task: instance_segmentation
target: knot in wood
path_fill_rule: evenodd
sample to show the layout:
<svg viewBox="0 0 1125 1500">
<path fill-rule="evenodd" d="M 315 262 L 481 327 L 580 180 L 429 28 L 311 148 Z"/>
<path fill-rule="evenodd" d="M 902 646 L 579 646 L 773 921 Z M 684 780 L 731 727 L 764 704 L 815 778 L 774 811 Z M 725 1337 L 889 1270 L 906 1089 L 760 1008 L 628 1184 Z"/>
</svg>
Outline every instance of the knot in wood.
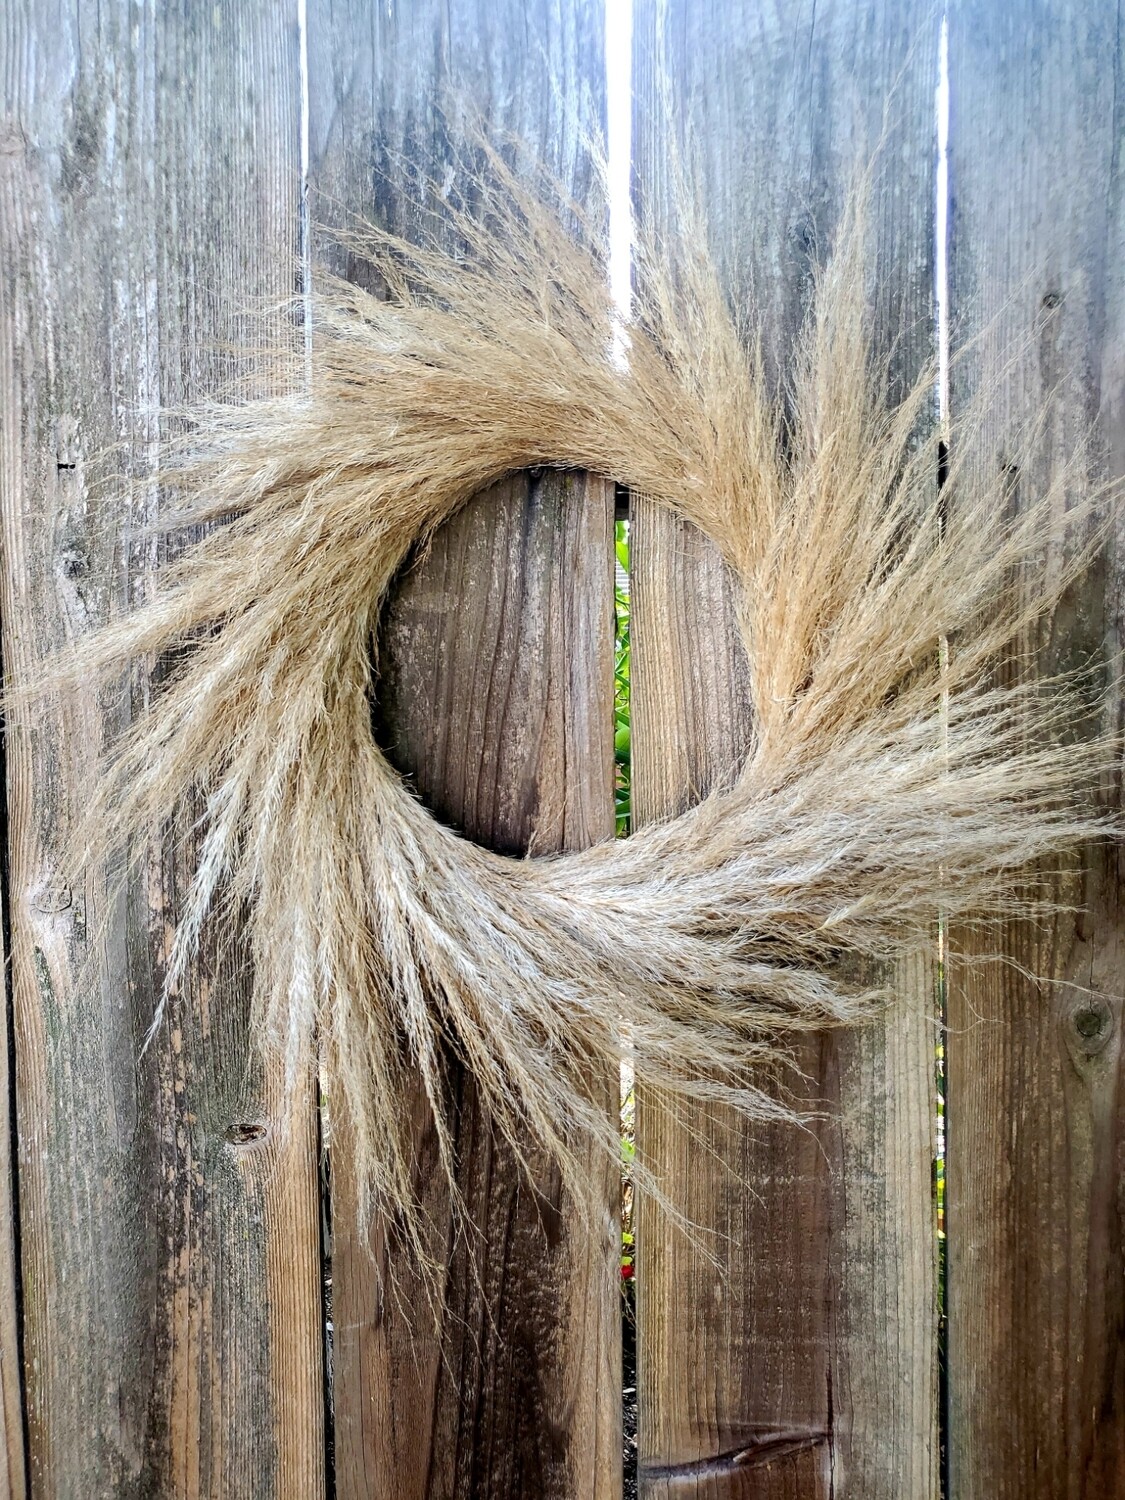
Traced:
<svg viewBox="0 0 1125 1500">
<path fill-rule="evenodd" d="M 1105 1048 L 1113 1032 L 1114 1016 L 1112 1008 L 1102 996 L 1086 995 L 1072 1008 L 1070 1019 L 1077 1047 L 1088 1056 L 1094 1056 Z"/>
</svg>

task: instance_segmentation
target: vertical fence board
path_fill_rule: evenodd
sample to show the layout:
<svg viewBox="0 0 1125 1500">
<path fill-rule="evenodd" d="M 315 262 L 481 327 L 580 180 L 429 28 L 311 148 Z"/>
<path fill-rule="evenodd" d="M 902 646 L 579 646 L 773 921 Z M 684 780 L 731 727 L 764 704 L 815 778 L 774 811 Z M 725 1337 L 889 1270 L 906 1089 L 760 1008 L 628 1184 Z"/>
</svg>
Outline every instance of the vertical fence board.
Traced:
<svg viewBox="0 0 1125 1500">
<path fill-rule="evenodd" d="M 97 757 L 130 703 L 84 690 L 12 719 L 7 749 L 21 1249 L 32 1493 L 36 1496 L 317 1496 L 324 1484 L 318 1231 L 313 1102 L 282 1138 L 277 1087 L 248 1053 L 245 975 L 236 958 L 206 951 L 144 1058 L 140 1057 L 189 865 L 187 852 L 151 851 L 141 875 L 111 897 L 105 872 L 91 868 L 72 886 L 59 867 L 59 848 L 88 796 Z M 0 329 L 0 506 L 4 667 L 29 677 L 46 651 L 80 635 L 140 590 L 157 550 L 135 536 L 157 497 L 150 476 L 161 408 L 212 393 L 242 369 L 229 346 L 277 338 L 292 280 L 298 226 L 300 89 L 296 8 L 252 0 L 228 6 L 55 5 L 42 0 L 11 0 L 0 16 Z M 137 672 L 130 699 L 142 702 L 150 679 Z M 130 502 L 123 477 L 141 481 Z"/>
<path fill-rule="evenodd" d="M 609 1500 L 620 1493 L 620 1312 L 614 1280 L 616 1180 L 605 1164 L 606 1222 L 590 1233 L 570 1220 L 554 1174 L 539 1166 L 534 1196 L 484 1118 L 470 1081 L 461 1076 L 454 1089 L 462 1186 L 473 1221 L 475 1269 L 465 1243 L 454 1243 L 423 1101 L 419 1098 L 419 1174 L 433 1218 L 445 1233 L 446 1283 L 440 1330 L 434 1330 L 419 1287 L 376 1228 L 372 1248 L 356 1241 L 345 1141 L 333 1140 L 333 1409 L 337 1492 L 341 1500 L 543 1496 L 545 1500 Z M 384 736 L 431 806 L 467 835 L 511 852 L 578 847 L 613 833 L 612 686 L 612 490 L 601 480 L 551 474 L 514 477 L 480 498 L 438 533 L 427 556 L 406 574 L 383 624 Z M 583 198 L 590 169 L 577 126 L 598 128 L 603 110 L 602 16 L 598 3 L 479 4 L 472 0 L 374 10 L 344 0 L 312 0 L 309 11 L 312 188 L 318 218 L 359 211 L 408 234 L 441 229 L 440 207 L 421 200 L 412 170 L 442 174 L 450 158 L 438 98 L 452 84 L 454 117 L 467 96 L 489 126 L 512 130 Z M 319 253 L 351 277 L 365 272 L 324 243 Z M 605 1080 L 607 1110 L 615 1108 L 616 1080 Z"/>
<path fill-rule="evenodd" d="M 0 1124 L 0 1451 L 4 1459 L 0 1467 L 0 1500 L 26 1500 L 26 1455 L 24 1439 L 23 1377 L 20 1356 L 20 1322 L 16 1222 L 15 1142 L 12 1131 L 14 1119 L 14 1081 L 10 1064 L 11 1028 L 10 1008 L 6 992 L 0 1010 L 0 1108 L 5 1112 Z M 7 975 L 6 955 L 2 967 Z"/>
<path fill-rule="evenodd" d="M 934 1045 L 932 972 L 921 962 L 899 975 L 897 1012 L 861 1035 L 815 1037 L 797 1049 L 814 1097 L 828 1102 L 832 1116 L 815 1131 L 748 1129 L 722 1110 L 679 1117 L 642 1097 L 638 1107 L 638 1148 L 680 1210 L 702 1227 L 702 1249 L 645 1202 L 640 1207 L 637 1267 L 641 1494 L 648 1496 L 860 1497 L 883 1500 L 934 1495 L 937 1486 L 935 1247 L 931 1194 Z M 892 89 L 888 131 L 870 229 L 875 347 L 895 354 L 896 379 L 910 381 L 931 354 L 931 280 L 936 22 L 908 3 L 735 4 L 728 0 L 643 0 L 635 27 L 639 212 L 658 215 L 668 210 L 664 162 L 671 132 L 689 121 L 716 250 L 732 293 L 746 300 L 753 282 L 770 368 L 779 380 L 807 303 L 816 248 L 827 249 L 851 169 L 874 148 Z M 672 814 L 731 773 L 751 741 L 745 671 L 727 579 L 709 543 L 636 501 L 632 540 L 634 805 L 639 819 Z M 674 104 L 670 113 L 661 101 L 660 62 L 665 64 Z"/>
<path fill-rule="evenodd" d="M 1120 854 L 1096 847 L 1067 872 L 1064 893 L 1085 909 L 1034 929 L 1013 925 L 985 956 L 1013 963 L 958 963 L 959 947 L 981 958 L 980 939 L 952 933 L 948 1055 L 950 1133 L 948 1146 L 950 1493 L 958 1500 L 1105 1500 L 1125 1494 L 1125 1191 L 1125 1092 L 1122 1085 L 1123 928 Z M 951 189 L 950 297 L 955 347 L 975 341 L 972 354 L 954 364 L 951 400 L 955 416 L 1003 362 L 972 457 L 984 467 L 1011 464 L 1018 435 L 1051 395 L 1050 415 L 1023 466 L 1018 486 L 1041 487 L 1094 425 L 1096 455 L 1111 478 L 1125 475 L 1125 217 L 1121 163 L 1125 57 L 1117 0 L 1021 4 L 995 0 L 957 0 L 950 5 Z M 1018 653 L 1029 671 L 1094 666 L 1109 690 L 1105 712 L 1120 727 L 1124 582 L 1118 522 L 1113 546 Z M 1106 803 L 1120 809 L 1120 783 L 1105 788 Z"/>
</svg>

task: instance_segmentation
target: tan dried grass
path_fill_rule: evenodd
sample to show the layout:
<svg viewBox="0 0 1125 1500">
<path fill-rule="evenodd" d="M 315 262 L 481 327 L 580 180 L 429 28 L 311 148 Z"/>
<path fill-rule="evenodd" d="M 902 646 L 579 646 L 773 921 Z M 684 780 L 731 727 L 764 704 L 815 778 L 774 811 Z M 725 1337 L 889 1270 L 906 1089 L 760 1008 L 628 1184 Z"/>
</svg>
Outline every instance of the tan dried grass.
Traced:
<svg viewBox="0 0 1125 1500">
<path fill-rule="evenodd" d="M 1094 508 L 1080 463 L 1012 515 L 1002 485 L 956 469 L 939 501 L 931 371 L 898 403 L 866 340 L 861 192 L 841 229 L 790 372 L 786 403 L 771 399 L 753 341 L 735 321 L 698 237 L 640 246 L 640 290 L 623 360 L 596 229 L 570 206 L 526 188 L 493 159 L 478 185 L 475 215 L 449 215 L 462 252 L 415 246 L 366 228 L 352 246 L 379 268 L 388 300 L 327 278 L 316 289 L 310 384 L 298 394 L 204 409 L 178 462 L 176 524 L 210 525 L 139 610 L 104 627 L 55 678 L 119 675 L 125 662 L 187 645 L 179 665 L 108 766 L 84 837 L 83 858 L 100 860 L 186 806 L 207 810 L 197 865 L 167 977 L 181 979 L 216 901 L 249 905 L 256 1029 L 296 1069 L 315 1033 L 326 1050 L 337 1111 L 345 1115 L 364 1206 L 394 1212 L 420 1258 L 426 1253 L 410 1102 L 420 1078 L 430 1099 L 445 1171 L 455 1170 L 442 1064 L 450 1049 L 473 1073 L 489 1113 L 522 1160 L 533 1142 L 553 1156 L 578 1206 L 596 1210 L 585 1136 L 618 1154 L 617 1125 L 589 1095 L 588 1079 L 631 1048 L 639 1075 L 658 1088 L 772 1117 L 788 1106 L 753 1080 L 795 1031 L 870 1018 L 889 998 L 874 975 L 898 956 L 933 944 L 937 913 L 980 922 L 1051 900 L 1050 890 L 1012 883 L 1013 874 L 1100 829 L 1083 795 L 1113 747 L 1060 745 L 1072 708 L 1065 684 L 1003 685 L 995 661 L 1059 597 L 1083 557 Z M 740 619 L 751 667 L 755 743 L 735 782 L 677 819 L 580 853 L 521 861 L 490 854 L 437 823 L 384 759 L 372 736 L 372 642 L 386 590 L 413 546 L 498 475 L 545 464 L 597 471 L 671 508 L 712 536 L 740 583 Z M 1076 564 L 1047 576 L 1042 560 L 1067 531 Z"/>
</svg>

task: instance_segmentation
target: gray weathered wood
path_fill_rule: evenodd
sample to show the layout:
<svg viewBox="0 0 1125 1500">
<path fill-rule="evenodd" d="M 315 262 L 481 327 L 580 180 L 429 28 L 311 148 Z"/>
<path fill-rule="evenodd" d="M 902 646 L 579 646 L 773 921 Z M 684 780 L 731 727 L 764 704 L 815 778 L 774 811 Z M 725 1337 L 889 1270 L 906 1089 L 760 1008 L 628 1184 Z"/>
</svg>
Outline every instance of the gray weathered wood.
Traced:
<svg viewBox="0 0 1125 1500">
<path fill-rule="evenodd" d="M 606 1219 L 590 1231 L 573 1220 L 553 1172 L 537 1165 L 534 1195 L 483 1115 L 470 1081 L 453 1070 L 463 1188 L 473 1224 L 473 1244 L 451 1243 L 448 1195 L 437 1178 L 425 1108 L 419 1100 L 419 1175 L 447 1269 L 440 1330 L 434 1331 L 421 1289 L 376 1227 L 372 1249 L 356 1243 L 345 1141 L 333 1153 L 334 1414 L 337 1492 L 342 1499 L 444 1500 L 453 1496 L 607 1500 L 620 1493 L 620 1314 L 615 1278 L 615 1172 L 592 1160 L 591 1170 L 605 1175 Z M 508 851 L 570 849 L 612 834 L 612 492 L 604 481 L 549 475 L 513 479 L 477 501 L 438 534 L 426 559 L 407 575 L 385 621 L 382 646 L 384 733 L 430 806 L 473 838 Z M 450 156 L 438 103 L 451 84 L 453 135 L 466 99 L 491 127 L 512 130 L 583 198 L 589 169 L 578 128 L 599 124 L 603 94 L 600 5 L 592 3 L 482 4 L 472 0 L 372 10 L 348 0 L 314 0 L 309 9 L 312 186 L 317 218 L 360 211 L 407 233 L 441 230 L 441 209 L 411 189 L 410 169 L 442 175 Z M 336 254 L 326 238 L 318 253 L 350 276 L 363 277 L 365 267 Z M 616 1080 L 606 1080 L 606 1108 L 615 1108 Z"/>
<path fill-rule="evenodd" d="M 1122 1045 L 1123 929 L 1120 854 L 1095 848 L 1066 873 L 1065 894 L 1086 909 L 1033 930 L 1013 925 L 988 951 L 1015 961 L 966 967 L 957 950 L 979 951 L 980 939 L 954 931 L 949 975 L 948 1146 L 950 1495 L 961 1500 L 1105 1500 L 1125 1494 L 1125 1199 L 1125 1049 Z M 1125 228 L 1121 148 L 1125 133 L 1125 62 L 1121 7 L 1113 0 L 1018 4 L 1011 0 L 958 0 L 949 6 L 952 194 L 950 288 L 954 346 L 977 341 L 971 357 L 954 362 L 951 401 L 955 417 L 1005 361 L 972 456 L 985 469 L 1020 461 L 1019 492 L 1046 484 L 1093 424 L 1096 456 L 1107 476 L 1125 476 Z M 1120 522 L 1108 553 L 1043 626 L 1020 644 L 1019 658 L 1047 672 L 1092 665 L 1107 689 L 1108 723 L 1121 725 L 1124 575 Z M 1050 415 L 1031 451 L 1017 452 L 1018 436 L 1051 397 Z M 1107 804 L 1121 808 L 1117 777 L 1104 790 Z"/>
<path fill-rule="evenodd" d="M 11 1016 L 6 994 L 0 1013 L 0 1107 L 6 1112 L 0 1123 L 0 1453 L 4 1459 L 0 1469 L 0 1500 L 26 1500 L 27 1486 L 22 1362 L 20 1352 L 19 1279 L 18 1275 L 16 1179 L 14 1175 L 15 1144 L 10 1127 L 14 1116 L 14 1081 L 9 1062 Z"/>
<path fill-rule="evenodd" d="M 812 1037 L 796 1054 L 831 1115 L 816 1131 L 747 1129 L 722 1110 L 677 1119 L 642 1097 L 638 1107 L 638 1147 L 678 1207 L 705 1232 L 699 1249 L 648 1203 L 640 1205 L 637 1260 L 641 1490 L 646 1496 L 863 1497 L 868 1500 L 932 1496 L 937 1486 L 935 1244 L 931 1197 L 934 1034 L 932 976 L 921 963 L 900 975 L 898 1012 L 860 1036 Z M 904 1 L 785 5 L 645 0 L 636 14 L 637 160 L 641 212 L 666 212 L 665 158 L 671 132 L 691 128 L 716 252 L 732 290 L 760 315 L 770 368 L 779 379 L 809 297 L 811 262 L 828 245 L 852 168 L 865 161 L 881 132 L 884 106 L 894 90 L 869 243 L 874 276 L 873 339 L 880 351 L 897 343 L 896 378 L 910 381 L 931 352 L 930 288 L 936 22 Z M 726 581 L 712 547 L 677 523 L 637 503 L 633 531 L 634 800 L 639 819 L 671 814 L 731 772 L 749 741 L 745 670 Z M 660 101 L 660 61 L 665 63 L 676 106 L 670 117 Z"/>
<path fill-rule="evenodd" d="M 140 876 L 115 898 L 98 868 L 73 881 L 59 866 L 60 843 L 87 799 L 98 753 L 129 707 L 86 690 L 12 718 L 7 748 L 21 1249 L 32 1494 L 38 1497 L 183 1496 L 316 1497 L 324 1484 L 315 1109 L 310 1096 L 283 1137 L 276 1079 L 262 1076 L 247 1047 L 245 975 L 237 958 L 207 950 L 142 1061 L 140 1056 L 191 855 L 151 849 Z M 228 346 L 273 339 L 283 330 L 298 228 L 300 84 L 296 5 L 250 0 L 227 6 L 163 7 L 12 0 L 0 15 L 0 339 L 0 507 L 4 668 L 26 679 L 49 649 L 82 634 L 138 590 L 157 554 L 133 533 L 158 498 L 147 485 L 129 502 L 120 479 L 150 474 L 161 408 L 211 393 L 243 368 Z M 139 704 L 147 682 L 138 672 L 130 699 Z"/>
<path fill-rule="evenodd" d="M 590 1231 L 573 1221 L 555 1172 L 536 1162 L 533 1194 L 506 1148 L 494 1137 L 469 1079 L 454 1070 L 462 1190 L 476 1240 L 452 1242 L 447 1192 L 435 1173 L 426 1111 L 420 1111 L 421 1179 L 448 1258 L 440 1337 L 408 1269 L 377 1235 L 380 1269 L 397 1293 L 381 1300 L 370 1260 L 351 1234 L 346 1168 L 334 1197 L 335 1422 L 338 1494 L 430 1498 L 461 1496 L 613 1497 L 620 1489 L 620 1307 L 613 1274 L 617 1242 L 611 1219 L 617 1174 L 593 1157 L 589 1169 L 605 1176 L 606 1222 Z M 576 847 L 612 834 L 612 761 L 607 695 L 611 690 L 612 489 L 603 481 L 552 473 L 533 483 L 519 476 L 488 493 L 439 533 L 426 560 L 404 578 L 383 630 L 385 729 L 397 760 L 437 812 L 481 842 L 512 852 Z M 613 1080 L 606 1080 L 606 1109 L 614 1108 Z"/>
</svg>

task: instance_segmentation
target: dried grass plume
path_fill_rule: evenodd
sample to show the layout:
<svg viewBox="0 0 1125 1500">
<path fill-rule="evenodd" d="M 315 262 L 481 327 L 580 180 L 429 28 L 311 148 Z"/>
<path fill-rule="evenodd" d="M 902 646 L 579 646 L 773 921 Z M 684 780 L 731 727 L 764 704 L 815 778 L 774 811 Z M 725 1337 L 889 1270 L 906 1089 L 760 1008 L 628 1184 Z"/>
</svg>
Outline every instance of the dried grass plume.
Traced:
<svg viewBox="0 0 1125 1500">
<path fill-rule="evenodd" d="M 175 941 L 168 982 L 181 978 L 217 901 L 249 909 L 256 1029 L 296 1067 L 315 1034 L 324 1048 L 368 1210 L 390 1210 L 424 1253 L 409 1101 L 420 1077 L 430 1098 L 444 1168 L 455 1167 L 442 1068 L 450 1050 L 472 1071 L 494 1121 L 522 1157 L 531 1139 L 553 1156 L 580 1207 L 589 1201 L 587 1136 L 618 1152 L 616 1125 L 589 1094 L 588 1078 L 631 1048 L 639 1075 L 669 1092 L 728 1100 L 756 1116 L 785 1110 L 753 1076 L 795 1030 L 864 1020 L 886 1002 L 872 966 L 931 944 L 938 912 L 981 921 L 1038 898 L 1012 875 L 1099 829 L 1083 794 L 1111 749 L 1059 744 L 1071 708 L 1065 685 L 1005 686 L 992 670 L 999 655 L 1067 586 L 1069 574 L 1044 574 L 1042 556 L 1062 535 L 1088 532 L 1093 502 L 1069 474 L 1013 514 L 1002 485 L 956 467 L 939 497 L 931 371 L 898 403 L 887 400 L 888 370 L 867 347 L 860 193 L 823 268 L 782 401 L 771 397 L 752 335 L 752 309 L 739 327 L 698 238 L 639 246 L 638 300 L 623 338 L 609 293 L 599 227 L 492 161 L 481 175 L 473 217 L 452 212 L 458 255 L 363 229 L 354 247 L 379 268 L 386 299 L 328 277 L 315 288 L 310 376 L 293 395 L 205 408 L 175 460 L 179 504 L 171 523 L 207 530 L 159 580 L 150 601 L 97 632 L 55 676 L 118 678 L 126 662 L 179 648 L 179 663 L 111 758 L 84 833 L 83 858 L 100 860 L 161 825 L 178 806 L 205 810 L 198 862 Z M 412 547 L 494 479 L 545 464 L 596 471 L 671 508 L 713 538 L 736 577 L 750 670 L 755 742 L 735 782 L 677 819 L 576 854 L 517 861 L 492 854 L 438 824 L 389 765 L 372 736 L 372 643 L 386 591 Z"/>
</svg>

